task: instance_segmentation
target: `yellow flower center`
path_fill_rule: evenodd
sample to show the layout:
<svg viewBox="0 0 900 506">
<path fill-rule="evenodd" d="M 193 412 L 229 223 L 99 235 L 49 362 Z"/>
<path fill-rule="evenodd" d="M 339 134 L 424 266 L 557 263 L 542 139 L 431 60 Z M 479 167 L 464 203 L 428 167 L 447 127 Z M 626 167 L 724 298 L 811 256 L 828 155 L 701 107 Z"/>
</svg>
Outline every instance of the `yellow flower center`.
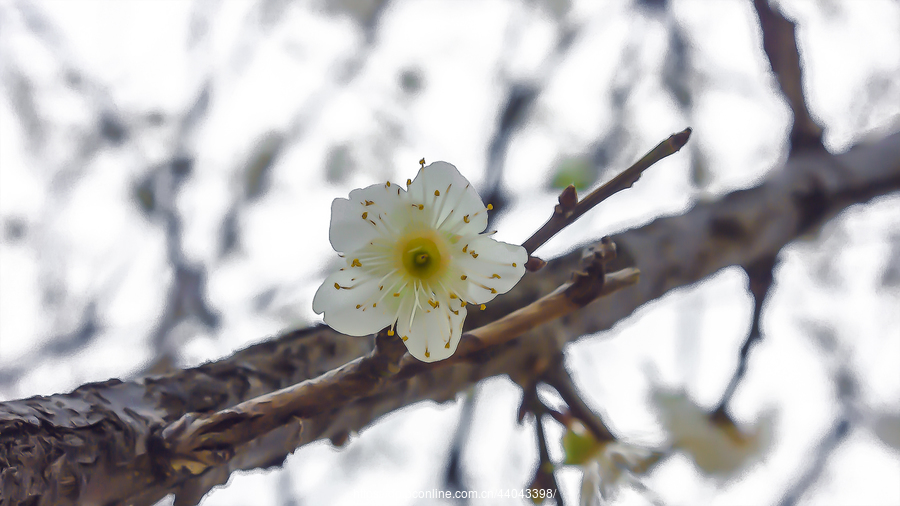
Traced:
<svg viewBox="0 0 900 506">
<path fill-rule="evenodd" d="M 404 269 L 408 275 L 426 281 L 442 273 L 449 262 L 449 258 L 445 240 L 433 231 L 419 231 L 406 235 L 398 244 L 398 252 Z"/>
</svg>

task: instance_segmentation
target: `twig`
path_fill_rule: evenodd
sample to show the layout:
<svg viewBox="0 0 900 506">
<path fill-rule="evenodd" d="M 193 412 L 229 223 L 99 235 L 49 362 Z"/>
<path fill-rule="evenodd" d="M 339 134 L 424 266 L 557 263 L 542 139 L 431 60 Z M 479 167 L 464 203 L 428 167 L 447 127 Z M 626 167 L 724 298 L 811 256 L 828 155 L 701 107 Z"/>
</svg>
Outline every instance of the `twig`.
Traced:
<svg viewBox="0 0 900 506">
<path fill-rule="evenodd" d="M 852 425 L 848 417 L 844 416 L 839 419 L 819 445 L 815 453 L 811 458 L 812 462 L 810 466 L 800 478 L 794 481 L 792 486 L 778 504 L 782 506 L 792 506 L 798 502 L 803 495 L 815 482 L 824 470 L 829 456 L 848 435 Z"/>
<path fill-rule="evenodd" d="M 814 149 L 825 150 L 822 141 L 823 128 L 811 118 L 805 98 L 802 85 L 802 70 L 796 38 L 796 24 L 785 18 L 782 13 L 770 6 L 768 0 L 754 0 L 754 6 L 761 25 L 764 50 L 783 93 L 793 114 L 794 120 L 790 136 L 791 155 L 800 149 Z"/>
<path fill-rule="evenodd" d="M 760 323 L 763 306 L 773 282 L 773 270 L 775 266 L 776 256 L 768 256 L 744 267 L 749 279 L 749 289 L 754 301 L 754 310 L 751 328 L 747 337 L 741 348 L 737 367 L 723 394 L 721 401 L 713 411 L 713 416 L 720 416 L 725 415 L 725 409 L 746 371 L 749 350 L 754 344 L 762 339 Z"/>
<path fill-rule="evenodd" d="M 522 245 L 530 255 L 558 232 L 575 221 L 586 212 L 615 193 L 630 187 L 638 180 L 643 172 L 657 162 L 681 149 L 687 143 L 692 130 L 688 128 L 678 133 L 674 134 L 659 144 L 630 167 L 612 179 L 595 190 L 582 200 L 578 202 L 574 186 L 567 187 L 559 196 L 559 204 L 555 207 L 554 212 L 550 219 Z"/>
<path fill-rule="evenodd" d="M 578 391 L 571 376 L 565 366 L 564 357 L 561 353 L 556 358 L 555 362 L 545 372 L 541 379 L 556 390 L 567 404 L 572 415 L 580 421 L 593 435 L 599 442 L 612 441 L 616 439 L 600 416 L 591 409 L 584 401 Z"/>
<path fill-rule="evenodd" d="M 535 475 L 529 488 L 534 489 L 543 489 L 552 488 L 554 492 L 554 498 L 558 506 L 564 506 L 559 484 L 555 477 L 554 470 L 555 466 L 550 458 L 543 423 L 543 415 L 548 414 L 553 410 L 548 409 L 540 400 L 537 394 L 537 382 L 533 382 L 523 388 L 523 399 L 519 411 L 519 423 L 523 420 L 525 414 L 529 412 L 535 415 L 535 427 L 539 453 L 539 460 Z"/>
<path fill-rule="evenodd" d="M 475 397 L 471 388 L 465 395 L 463 400 L 457 429 L 451 441 L 444 476 L 444 488 L 455 492 L 469 489 L 465 485 L 466 479 L 462 470 L 462 453 L 467 444 L 473 423 L 475 402 Z M 469 501 L 461 500 L 460 505 Z"/>
</svg>

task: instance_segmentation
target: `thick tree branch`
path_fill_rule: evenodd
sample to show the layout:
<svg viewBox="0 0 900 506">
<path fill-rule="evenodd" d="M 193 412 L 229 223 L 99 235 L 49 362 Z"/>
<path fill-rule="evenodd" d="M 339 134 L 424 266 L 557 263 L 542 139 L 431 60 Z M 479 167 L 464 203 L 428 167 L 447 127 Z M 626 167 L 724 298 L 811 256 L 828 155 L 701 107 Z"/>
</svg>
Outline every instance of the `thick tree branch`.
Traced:
<svg viewBox="0 0 900 506">
<path fill-rule="evenodd" d="M 813 230 L 848 206 L 900 190 L 900 133 L 869 145 L 859 146 L 837 157 L 817 151 L 793 156 L 756 188 L 734 192 L 716 202 L 700 203 L 682 215 L 663 218 L 612 237 L 619 255 L 607 266 L 612 270 L 640 266 L 642 276 L 637 284 L 595 302 L 575 316 L 556 319 L 506 343 L 499 339 L 466 360 L 399 378 L 399 373 L 376 392 L 304 420 L 302 433 L 292 421 L 235 449 L 233 458 L 198 475 L 161 469 L 154 463 L 166 456 L 160 435 L 162 429 L 189 412 L 211 413 L 324 374 L 372 351 L 371 340 L 343 336 L 321 326 L 288 333 L 246 349 L 220 361 L 165 376 L 126 382 L 114 381 L 83 386 L 71 393 L 0 403 L 0 495 L 11 502 L 32 500 L 34 504 L 104 504 L 109 490 L 128 489 L 136 492 L 127 498 L 130 504 L 153 504 L 168 493 L 176 493 L 178 505 L 196 502 L 212 487 L 225 482 L 234 470 L 276 466 L 298 446 L 327 437 L 338 443 L 386 413 L 422 400 L 447 401 L 481 379 L 502 374 L 521 384 L 528 384 L 535 363 L 581 336 L 607 329 L 642 305 L 675 288 L 694 283 L 726 267 L 748 265 L 777 254 L 787 243 Z M 582 260 L 579 251 L 550 261 L 539 275 L 527 276 L 512 292 L 497 300 L 484 312 L 472 311 L 468 319 L 469 328 L 479 328 L 526 305 L 564 283 Z"/>
</svg>

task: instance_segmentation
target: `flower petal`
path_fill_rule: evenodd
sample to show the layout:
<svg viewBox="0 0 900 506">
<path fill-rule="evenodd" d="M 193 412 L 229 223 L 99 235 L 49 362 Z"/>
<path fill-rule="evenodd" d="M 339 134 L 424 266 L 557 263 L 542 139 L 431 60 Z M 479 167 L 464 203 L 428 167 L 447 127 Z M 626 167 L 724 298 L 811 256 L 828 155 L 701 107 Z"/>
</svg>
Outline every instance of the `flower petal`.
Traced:
<svg viewBox="0 0 900 506">
<path fill-rule="evenodd" d="M 377 332 L 392 323 L 397 310 L 388 304 L 371 307 L 372 302 L 378 301 L 379 279 L 368 275 L 359 269 L 348 268 L 336 272 L 327 277 L 316 293 L 313 300 L 313 309 L 318 314 L 324 312 L 324 322 L 340 333 L 353 336 L 363 336 Z M 361 306 L 358 310 L 357 305 Z"/>
<path fill-rule="evenodd" d="M 519 282 L 525 271 L 524 265 L 528 257 L 525 249 L 520 246 L 497 241 L 486 235 L 479 235 L 469 241 L 462 239 L 456 244 L 461 251 L 454 252 L 453 269 L 466 275 L 465 291 L 457 283 L 454 288 L 461 291 L 458 295 L 464 297 L 467 302 L 480 304 L 490 301 L 499 294 L 506 293 Z M 466 252 L 462 253 L 461 248 L 465 248 Z"/>
<path fill-rule="evenodd" d="M 408 296 L 401 304 L 399 318 L 397 322 L 397 332 L 400 337 L 407 337 L 405 344 L 409 353 L 414 357 L 423 362 L 433 362 L 443 360 L 452 356 L 455 352 L 462 334 L 462 326 L 467 313 L 464 307 L 450 311 L 450 301 L 440 301 L 439 307 L 433 308 L 426 303 L 427 312 L 421 307 L 416 307 L 414 298 Z"/>
<path fill-rule="evenodd" d="M 373 240 L 389 233 L 390 228 L 397 229 L 398 222 L 402 222 L 403 214 L 409 212 L 405 209 L 407 192 L 398 185 L 375 184 L 365 188 L 352 190 L 348 199 L 339 198 L 334 200 L 332 204 L 329 238 L 334 249 L 339 252 L 350 253 L 368 245 Z"/>
<path fill-rule="evenodd" d="M 476 234 L 484 231 L 487 225 L 487 211 L 481 198 L 465 177 L 461 175 L 455 166 L 446 162 L 435 162 L 419 170 L 415 179 L 409 186 L 408 194 L 410 202 L 423 205 L 427 222 L 431 227 L 459 234 Z"/>
</svg>

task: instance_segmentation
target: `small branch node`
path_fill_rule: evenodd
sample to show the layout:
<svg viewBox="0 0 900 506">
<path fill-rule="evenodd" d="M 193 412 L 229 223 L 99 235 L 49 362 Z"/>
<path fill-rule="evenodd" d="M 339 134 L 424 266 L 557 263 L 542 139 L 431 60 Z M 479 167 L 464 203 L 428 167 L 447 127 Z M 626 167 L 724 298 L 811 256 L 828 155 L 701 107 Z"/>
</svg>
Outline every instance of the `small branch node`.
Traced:
<svg viewBox="0 0 900 506">
<path fill-rule="evenodd" d="M 547 263 L 547 262 L 540 258 L 533 256 L 529 256 L 529 258 L 525 265 L 525 269 L 529 272 L 535 272 L 543 268 Z"/>
<path fill-rule="evenodd" d="M 561 193 L 558 198 L 559 204 L 556 208 L 560 213 L 567 217 L 573 212 L 578 202 L 577 192 L 575 186 L 570 184 Z"/>
</svg>

